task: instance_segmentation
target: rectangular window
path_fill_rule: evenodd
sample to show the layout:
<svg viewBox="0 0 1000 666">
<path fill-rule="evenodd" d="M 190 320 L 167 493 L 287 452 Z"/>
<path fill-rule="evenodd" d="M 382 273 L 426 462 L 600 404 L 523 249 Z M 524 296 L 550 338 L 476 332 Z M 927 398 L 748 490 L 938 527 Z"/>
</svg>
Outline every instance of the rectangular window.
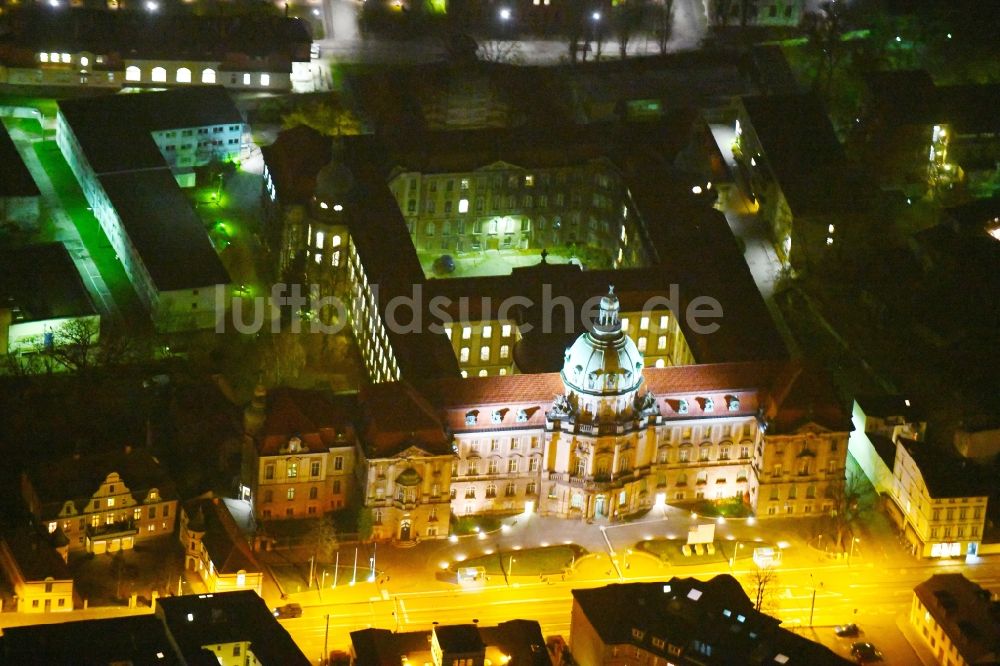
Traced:
<svg viewBox="0 0 1000 666">
<path fill-rule="evenodd" d="M 319 460 L 315 460 L 311 462 L 311 477 L 318 477 L 320 474 L 321 464 Z"/>
<path fill-rule="evenodd" d="M 151 519 L 155 519 L 156 517 L 156 506 L 150 506 L 148 509 L 148 518 Z"/>
<path fill-rule="evenodd" d="M 336 456 L 334 459 L 334 471 L 343 471 L 343 456 Z"/>
<path fill-rule="evenodd" d="M 508 461 L 508 473 L 517 473 L 519 466 L 517 458 L 513 458 Z"/>
</svg>

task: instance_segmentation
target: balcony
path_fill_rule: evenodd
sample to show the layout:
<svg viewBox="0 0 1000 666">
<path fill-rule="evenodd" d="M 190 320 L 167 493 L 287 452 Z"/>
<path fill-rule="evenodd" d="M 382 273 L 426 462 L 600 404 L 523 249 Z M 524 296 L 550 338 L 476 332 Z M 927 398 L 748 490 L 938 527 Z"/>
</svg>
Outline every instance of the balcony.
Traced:
<svg viewBox="0 0 1000 666">
<path fill-rule="evenodd" d="M 109 538 L 136 535 L 139 531 L 133 519 L 128 519 L 108 524 L 102 524 L 97 526 L 89 525 L 86 529 L 86 535 L 91 538 Z"/>
<path fill-rule="evenodd" d="M 406 500 L 395 499 L 392 503 L 394 507 L 404 510 L 413 510 L 418 506 L 418 502 L 414 499 Z"/>
</svg>

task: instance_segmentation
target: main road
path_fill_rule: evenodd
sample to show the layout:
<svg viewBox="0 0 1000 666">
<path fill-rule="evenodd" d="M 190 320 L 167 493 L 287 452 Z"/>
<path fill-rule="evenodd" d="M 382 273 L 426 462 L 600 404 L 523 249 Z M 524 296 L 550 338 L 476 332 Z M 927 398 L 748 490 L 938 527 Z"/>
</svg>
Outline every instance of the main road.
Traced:
<svg viewBox="0 0 1000 666">
<path fill-rule="evenodd" d="M 350 631 L 374 626 L 394 631 L 430 630 L 434 623 L 448 624 L 478 622 L 485 626 L 516 618 L 538 620 L 545 636 L 559 634 L 568 639 L 573 589 L 598 586 L 621 581 L 617 577 L 600 580 L 539 582 L 536 577 L 511 585 L 393 594 L 387 592 L 367 600 L 346 600 L 333 589 L 327 602 L 305 607 L 303 617 L 281 621 L 308 657 L 318 659 L 323 651 L 324 639 L 330 650 L 348 648 Z M 852 621 L 873 628 L 893 626 L 897 618 L 907 613 L 915 585 L 936 573 L 959 572 L 994 592 L 1000 589 L 1000 562 L 981 560 L 971 563 L 915 562 L 901 566 L 831 564 L 824 566 L 779 567 L 765 597 L 764 611 L 781 619 L 786 626 L 828 626 Z M 728 572 L 742 582 L 753 598 L 749 568 L 708 570 L 704 567 L 676 567 L 665 576 L 625 577 L 626 582 L 662 580 L 673 575 L 705 579 Z M 905 658 L 894 663 L 912 663 Z M 892 652 L 884 647 L 891 662 Z"/>
</svg>

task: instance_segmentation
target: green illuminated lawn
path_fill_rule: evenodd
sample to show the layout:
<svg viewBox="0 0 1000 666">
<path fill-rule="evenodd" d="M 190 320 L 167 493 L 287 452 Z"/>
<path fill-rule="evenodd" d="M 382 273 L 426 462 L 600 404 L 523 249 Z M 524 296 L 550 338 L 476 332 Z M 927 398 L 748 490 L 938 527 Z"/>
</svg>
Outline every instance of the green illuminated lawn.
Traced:
<svg viewBox="0 0 1000 666">
<path fill-rule="evenodd" d="M 59 198 L 64 210 L 73 222 L 87 250 L 108 287 L 119 310 L 127 322 L 147 324 L 149 319 L 109 241 L 92 213 L 76 179 L 54 141 L 41 141 L 32 145 Z"/>
</svg>

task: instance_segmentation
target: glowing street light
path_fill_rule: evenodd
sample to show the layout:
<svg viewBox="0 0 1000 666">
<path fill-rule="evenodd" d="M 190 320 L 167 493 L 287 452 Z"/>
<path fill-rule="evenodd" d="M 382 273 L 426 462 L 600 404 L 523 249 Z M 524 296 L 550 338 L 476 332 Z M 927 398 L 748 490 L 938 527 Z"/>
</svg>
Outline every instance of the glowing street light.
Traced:
<svg viewBox="0 0 1000 666">
<path fill-rule="evenodd" d="M 144 5 L 146 10 L 152 13 L 158 11 L 159 7 L 159 3 L 153 0 L 147 0 Z"/>
<path fill-rule="evenodd" d="M 600 11 L 594 11 L 591 15 L 592 20 L 596 22 L 600 21 L 602 17 L 602 15 Z"/>
<path fill-rule="evenodd" d="M 512 17 L 512 13 L 510 9 L 506 7 L 504 7 L 499 10 L 498 14 L 500 19 L 505 22 L 510 20 Z"/>
</svg>

